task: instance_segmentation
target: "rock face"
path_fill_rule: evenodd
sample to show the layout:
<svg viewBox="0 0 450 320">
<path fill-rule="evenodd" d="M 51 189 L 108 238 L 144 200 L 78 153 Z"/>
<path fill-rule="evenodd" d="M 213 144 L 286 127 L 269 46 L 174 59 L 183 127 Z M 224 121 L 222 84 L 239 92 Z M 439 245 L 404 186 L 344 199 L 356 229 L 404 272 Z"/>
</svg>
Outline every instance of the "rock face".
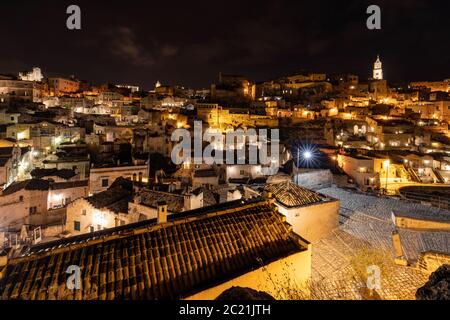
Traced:
<svg viewBox="0 0 450 320">
<path fill-rule="evenodd" d="M 416 295 L 416 300 L 450 300 L 450 265 L 445 264 L 440 267 L 434 272 L 431 275 L 428 282 L 422 287 L 417 290 Z"/>
<path fill-rule="evenodd" d="M 257 291 L 253 289 L 249 288 L 245 288 L 237 286 L 230 288 L 226 290 L 217 297 L 216 300 L 276 300 L 272 296 L 265 292 L 261 291 Z"/>
</svg>

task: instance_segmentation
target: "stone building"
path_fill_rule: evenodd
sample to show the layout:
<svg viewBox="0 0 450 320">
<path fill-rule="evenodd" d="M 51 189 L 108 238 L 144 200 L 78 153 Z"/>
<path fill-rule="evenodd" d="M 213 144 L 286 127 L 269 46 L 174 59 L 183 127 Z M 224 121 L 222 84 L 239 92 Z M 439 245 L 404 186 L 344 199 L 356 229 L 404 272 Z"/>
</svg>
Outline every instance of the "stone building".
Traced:
<svg viewBox="0 0 450 320">
<path fill-rule="evenodd" d="M 88 180 L 84 179 L 80 180 L 80 176 L 74 170 L 66 169 L 44 169 L 36 168 L 30 172 L 31 176 L 36 179 L 42 179 L 49 181 L 48 210 L 61 208 L 68 205 L 68 204 L 77 199 L 85 197 L 88 195 Z"/>
<path fill-rule="evenodd" d="M 153 190 L 141 189 L 134 197 L 133 202 L 129 202 L 129 212 L 134 215 L 138 215 L 140 220 L 157 218 L 158 203 L 163 202 L 167 202 L 167 215 L 176 214 L 185 211 L 196 209 L 203 207 L 203 193 L 200 188 L 192 192 L 183 194 L 178 194 Z"/>
<path fill-rule="evenodd" d="M 219 174 L 213 169 L 199 169 L 192 172 L 192 186 L 195 188 L 202 186 L 218 186 L 219 184 Z"/>
<path fill-rule="evenodd" d="M 13 183 L 1 192 L 0 197 L 0 228 L 20 228 L 28 219 L 32 215 L 45 215 L 48 211 L 48 206 L 49 182 L 41 179 L 32 179 Z"/>
<path fill-rule="evenodd" d="M 294 231 L 312 243 L 314 243 L 327 236 L 335 229 L 339 227 L 339 200 L 320 194 L 297 185 L 290 181 L 285 181 L 279 183 L 266 185 L 264 189 L 265 193 L 271 193 L 275 199 L 275 203 L 278 207 L 279 212 L 285 215 L 288 223 L 292 225 Z"/>
<path fill-rule="evenodd" d="M 91 168 L 89 178 L 89 183 L 90 193 L 93 194 L 103 191 L 107 190 L 116 179 L 120 177 L 128 178 L 132 181 L 141 182 L 148 182 L 148 165 L 139 165 L 137 166 L 119 166 L 99 168 Z"/>
<path fill-rule="evenodd" d="M 58 78 L 49 78 L 48 81 L 50 94 L 56 96 L 63 95 L 69 93 L 74 93 L 80 90 L 80 82 L 74 79 Z"/>
<path fill-rule="evenodd" d="M 31 81 L 17 80 L 13 78 L 1 79 L 0 77 L 0 95 L 4 95 L 10 98 L 10 99 L 31 102 L 38 102 L 42 101 L 43 85 L 37 82 Z"/>
<path fill-rule="evenodd" d="M 23 158 L 22 153 L 22 149 L 17 146 L 18 145 L 14 145 L 10 147 L 0 147 L 0 187 L 4 187 L 15 181 L 19 172 L 19 164 Z"/>
<path fill-rule="evenodd" d="M 390 165 L 388 157 L 385 158 L 373 156 L 368 156 L 356 154 L 338 154 L 336 161 L 337 165 L 349 176 L 353 179 L 360 189 L 364 190 L 375 189 L 382 187 L 380 184 L 381 178 L 391 177 L 392 178 L 397 177 L 397 173 L 394 165 Z M 389 162 L 389 166 L 385 165 Z"/>
<path fill-rule="evenodd" d="M 88 233 L 133 223 L 138 221 L 139 215 L 128 214 L 128 203 L 132 200 L 133 186 L 131 181 L 123 178 L 119 178 L 106 190 L 95 194 L 89 197 L 77 199 L 68 205 L 67 210 L 65 230 L 73 235 Z"/>
</svg>

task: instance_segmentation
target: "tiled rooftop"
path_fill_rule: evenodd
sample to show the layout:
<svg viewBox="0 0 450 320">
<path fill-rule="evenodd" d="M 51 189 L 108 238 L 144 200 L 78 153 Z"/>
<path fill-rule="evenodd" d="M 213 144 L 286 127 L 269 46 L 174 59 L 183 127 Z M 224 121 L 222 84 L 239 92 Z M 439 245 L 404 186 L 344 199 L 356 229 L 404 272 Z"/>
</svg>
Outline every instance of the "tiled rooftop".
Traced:
<svg viewBox="0 0 450 320">
<path fill-rule="evenodd" d="M 10 185 L 4 190 L 2 194 L 5 195 L 9 195 L 19 191 L 23 189 L 28 190 L 37 190 L 44 191 L 49 189 L 49 183 L 47 180 L 35 179 L 31 179 L 27 180 L 18 182 L 15 182 Z"/>
<path fill-rule="evenodd" d="M 111 185 L 108 189 L 102 192 L 93 195 L 89 197 L 85 198 L 92 206 L 98 209 L 106 208 L 114 212 L 119 213 L 128 213 L 128 203 L 132 198 L 132 182 L 126 179 L 122 178 L 118 178 Z"/>
<path fill-rule="evenodd" d="M 37 168 L 32 170 L 30 174 L 34 178 L 40 179 L 46 177 L 55 176 L 68 180 L 72 178 L 77 175 L 75 171 L 70 169 L 55 169 L 57 168 L 45 169 Z"/>
<path fill-rule="evenodd" d="M 167 202 L 168 206 L 168 211 L 173 213 L 177 213 L 183 211 L 184 207 L 184 196 L 176 194 L 151 190 L 141 190 L 138 195 L 140 199 L 140 204 L 153 208 L 157 208 L 158 202 L 163 201 Z"/>
<path fill-rule="evenodd" d="M 324 197 L 319 194 L 315 192 L 302 187 L 288 180 L 286 181 L 274 184 L 269 184 L 263 189 L 267 192 L 272 193 L 276 200 L 281 204 L 286 207 L 295 207 L 308 205 L 316 203 L 323 201 Z"/>
<path fill-rule="evenodd" d="M 103 231 L 100 236 L 77 242 L 67 243 L 69 239 L 59 245 L 55 242 L 40 246 L 40 251 L 11 260 L 7 266 L 6 275 L 0 283 L 0 299 L 174 299 L 184 297 L 240 275 L 275 260 L 306 249 L 307 242 L 292 232 L 289 226 L 273 204 L 264 200 L 246 203 L 236 202 L 231 206 L 215 207 L 214 211 L 195 210 L 179 219 L 175 219 L 163 224 L 155 224 L 154 220 L 136 224 L 133 228 L 116 228 Z M 82 289 L 78 290 L 69 290 L 65 287 L 68 275 L 66 271 L 69 265 L 80 265 Z"/>
</svg>

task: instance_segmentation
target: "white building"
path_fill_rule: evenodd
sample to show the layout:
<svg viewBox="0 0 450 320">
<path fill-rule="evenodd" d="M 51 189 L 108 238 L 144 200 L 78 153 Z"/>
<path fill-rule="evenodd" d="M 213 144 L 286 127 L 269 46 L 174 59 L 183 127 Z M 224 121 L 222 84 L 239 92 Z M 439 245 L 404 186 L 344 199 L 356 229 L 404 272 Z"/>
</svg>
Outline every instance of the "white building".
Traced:
<svg viewBox="0 0 450 320">
<path fill-rule="evenodd" d="M 28 81 L 41 82 L 43 78 L 43 75 L 40 68 L 36 67 L 32 67 L 34 68 L 31 71 L 27 72 L 21 72 L 19 73 L 19 77 L 21 80 Z"/>
<path fill-rule="evenodd" d="M 383 80 L 383 76 L 382 63 L 378 55 L 377 58 L 377 59 L 374 64 L 373 75 L 373 79 L 378 80 Z"/>
</svg>

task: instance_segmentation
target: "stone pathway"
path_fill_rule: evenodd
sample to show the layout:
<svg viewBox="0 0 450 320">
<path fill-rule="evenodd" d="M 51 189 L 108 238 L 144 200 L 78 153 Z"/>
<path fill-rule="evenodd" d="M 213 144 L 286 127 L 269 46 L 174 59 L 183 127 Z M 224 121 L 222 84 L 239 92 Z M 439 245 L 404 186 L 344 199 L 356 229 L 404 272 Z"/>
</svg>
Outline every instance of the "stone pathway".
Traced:
<svg viewBox="0 0 450 320">
<path fill-rule="evenodd" d="M 393 249 L 391 236 L 394 226 L 391 217 L 391 209 L 416 210 L 424 210 L 422 205 L 406 201 L 387 198 L 378 198 L 333 187 L 318 191 L 341 200 L 341 209 L 340 226 L 333 234 L 313 245 L 312 258 L 313 299 L 361 299 L 360 281 L 355 278 L 354 263 L 355 259 L 372 259 L 365 257 L 361 258 L 361 252 L 379 252 L 392 256 Z M 388 258 L 383 266 L 385 274 L 381 276 L 381 289 L 377 291 L 382 299 L 399 300 L 410 300 L 415 299 L 415 291 L 428 280 L 428 275 L 413 267 L 404 267 L 393 264 L 392 257 Z M 450 252 L 450 232 L 421 232 L 406 230 L 400 230 L 400 235 L 406 258 L 411 262 L 415 263 L 420 252 L 427 250 L 435 250 L 443 252 Z M 450 213 L 435 208 L 425 207 L 432 214 Z"/>
</svg>

